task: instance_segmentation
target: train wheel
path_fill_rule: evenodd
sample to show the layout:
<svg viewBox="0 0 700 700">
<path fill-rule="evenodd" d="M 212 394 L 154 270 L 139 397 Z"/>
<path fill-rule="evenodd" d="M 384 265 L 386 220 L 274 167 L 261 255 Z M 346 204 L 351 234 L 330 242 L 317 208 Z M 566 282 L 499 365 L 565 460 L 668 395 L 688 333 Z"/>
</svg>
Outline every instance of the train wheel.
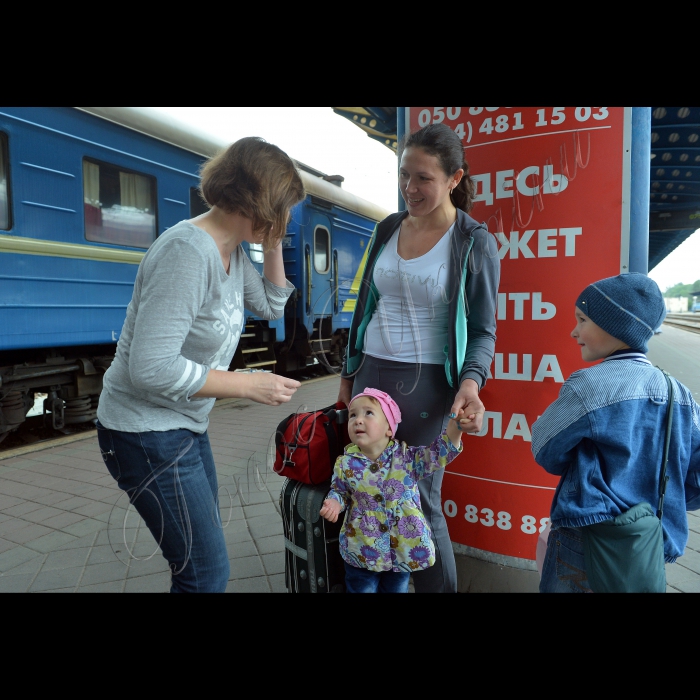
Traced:
<svg viewBox="0 0 700 700">
<path fill-rule="evenodd" d="M 0 441 L 2 441 L 7 435 L 15 430 L 25 421 L 27 412 L 29 411 L 32 405 L 32 399 L 29 393 L 18 390 L 10 390 L 0 398 Z"/>
<path fill-rule="evenodd" d="M 66 399 L 64 409 L 64 424 L 66 425 L 93 421 L 96 417 L 96 407 L 92 396 L 82 396 L 72 399 Z"/>
</svg>

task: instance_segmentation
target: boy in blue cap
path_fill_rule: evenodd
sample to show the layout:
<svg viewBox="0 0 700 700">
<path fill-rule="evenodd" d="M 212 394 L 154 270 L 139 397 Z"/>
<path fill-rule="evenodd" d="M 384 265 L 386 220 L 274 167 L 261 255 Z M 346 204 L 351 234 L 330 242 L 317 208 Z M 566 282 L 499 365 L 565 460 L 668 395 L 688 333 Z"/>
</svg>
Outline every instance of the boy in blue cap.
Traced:
<svg viewBox="0 0 700 700">
<path fill-rule="evenodd" d="M 665 318 L 665 304 L 657 284 L 642 273 L 626 273 L 590 284 L 577 298 L 575 311 L 576 325 L 571 334 L 581 348 L 582 359 L 587 362 L 603 361 L 592 367 L 576 371 L 564 383 L 558 398 L 533 425 L 531 447 L 535 459 L 547 472 L 561 476 L 550 510 L 551 528 L 540 583 L 540 592 L 591 592 L 586 572 L 581 528 L 612 519 L 642 501 L 657 506 L 659 498 L 659 484 L 667 410 L 668 389 L 665 376 L 646 359 L 647 343 Z M 700 408 L 684 385 L 672 378 L 675 393 L 673 419 L 667 471 L 668 480 L 662 521 L 665 561 L 670 564 L 683 554 L 688 537 L 687 510 L 700 509 Z"/>
</svg>

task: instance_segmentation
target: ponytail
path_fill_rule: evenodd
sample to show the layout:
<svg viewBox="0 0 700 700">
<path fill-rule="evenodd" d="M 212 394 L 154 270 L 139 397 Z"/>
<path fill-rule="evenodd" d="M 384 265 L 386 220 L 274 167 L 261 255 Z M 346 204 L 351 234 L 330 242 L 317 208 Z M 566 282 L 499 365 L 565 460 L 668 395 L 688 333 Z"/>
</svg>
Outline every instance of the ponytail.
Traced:
<svg viewBox="0 0 700 700">
<path fill-rule="evenodd" d="M 458 185 L 453 190 L 450 195 L 453 205 L 457 208 L 469 213 L 473 207 L 474 203 L 475 189 L 475 184 L 469 173 L 469 164 L 464 160 L 462 167 L 464 173 Z"/>
</svg>

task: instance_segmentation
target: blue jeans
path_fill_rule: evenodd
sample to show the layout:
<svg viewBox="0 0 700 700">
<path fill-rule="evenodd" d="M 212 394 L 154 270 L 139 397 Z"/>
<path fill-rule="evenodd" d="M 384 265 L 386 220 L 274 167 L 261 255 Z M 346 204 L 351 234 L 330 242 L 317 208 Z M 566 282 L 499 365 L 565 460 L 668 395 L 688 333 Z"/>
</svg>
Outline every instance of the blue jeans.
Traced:
<svg viewBox="0 0 700 700">
<path fill-rule="evenodd" d="M 408 593 L 410 573 L 388 571 L 384 572 L 377 572 L 355 567 L 345 562 L 345 581 L 347 593 Z"/>
<path fill-rule="evenodd" d="M 230 568 L 218 504 L 218 485 L 213 457 L 207 433 L 199 434 L 184 429 L 158 432 L 131 433 L 107 429 L 98 422 L 97 426 L 100 449 L 106 466 L 120 488 L 128 494 L 130 502 L 142 518 L 158 543 L 171 568 L 171 592 L 224 592 L 229 578 Z"/>
<path fill-rule="evenodd" d="M 584 556 L 583 541 L 578 528 L 561 528 L 550 531 L 547 543 L 547 548 L 542 568 L 542 573 L 539 589 L 540 593 L 592 593 L 587 578 Z"/>
</svg>

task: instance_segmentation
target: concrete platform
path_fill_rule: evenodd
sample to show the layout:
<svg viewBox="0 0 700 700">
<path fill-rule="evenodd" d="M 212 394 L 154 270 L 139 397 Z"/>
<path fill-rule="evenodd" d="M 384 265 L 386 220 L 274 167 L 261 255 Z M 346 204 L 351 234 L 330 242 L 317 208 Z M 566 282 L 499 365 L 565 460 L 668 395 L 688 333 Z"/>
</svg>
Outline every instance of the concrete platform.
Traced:
<svg viewBox="0 0 700 700">
<path fill-rule="evenodd" d="M 95 434 L 91 432 L 54 446 L 45 443 L 0 454 L 0 592 L 168 592 L 170 585 L 168 566 L 150 532 L 133 510 L 124 522 L 126 499 L 104 466 Z M 330 377 L 304 383 L 291 403 L 275 408 L 244 400 L 220 400 L 212 411 L 209 433 L 218 471 L 225 536 L 229 549 L 231 572 L 227 592 L 285 592 L 282 525 L 278 501 L 283 479 L 265 467 L 270 438 L 277 424 L 291 412 L 324 407 L 336 401 L 338 380 Z"/>
</svg>

